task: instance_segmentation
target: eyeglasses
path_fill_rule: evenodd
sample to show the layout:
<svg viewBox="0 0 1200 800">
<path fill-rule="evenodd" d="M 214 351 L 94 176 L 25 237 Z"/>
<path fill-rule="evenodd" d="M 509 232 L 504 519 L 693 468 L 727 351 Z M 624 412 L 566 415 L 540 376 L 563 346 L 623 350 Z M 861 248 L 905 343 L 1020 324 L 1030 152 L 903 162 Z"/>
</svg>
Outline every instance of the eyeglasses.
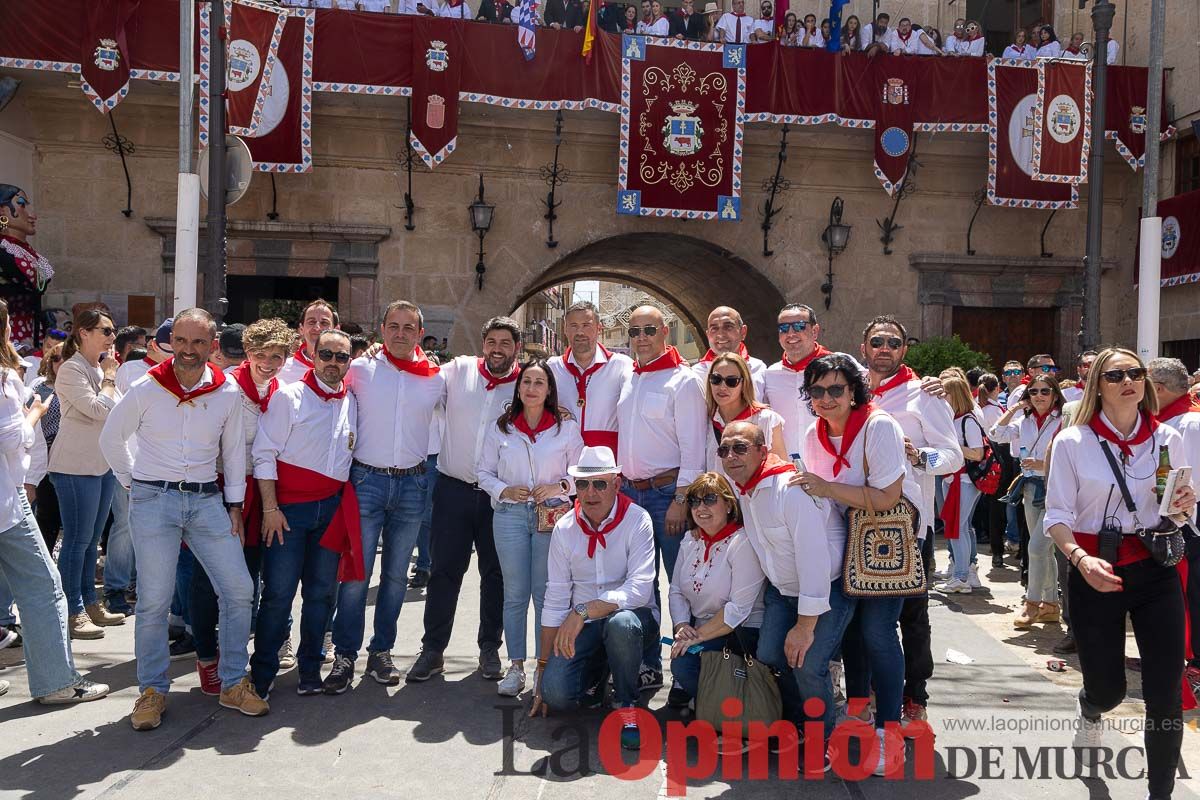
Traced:
<svg viewBox="0 0 1200 800">
<path fill-rule="evenodd" d="M 1007 377 L 1012 377 L 1019 376 L 1023 373 L 1021 369 L 1011 369 L 1003 371 L 1003 375 Z"/>
<path fill-rule="evenodd" d="M 749 453 L 750 449 L 750 445 L 745 442 L 738 442 L 732 445 L 720 445 L 717 449 L 717 454 L 719 458 L 725 458 L 729 456 L 731 452 L 737 455 L 745 455 Z"/>
<path fill-rule="evenodd" d="M 814 400 L 821 400 L 827 395 L 833 399 L 840 399 L 846 392 L 849 387 L 847 384 L 834 384 L 827 387 L 817 386 L 813 386 L 807 389 L 808 395 Z"/>
<path fill-rule="evenodd" d="M 1028 388 L 1025 393 L 1032 396 L 1050 396 L 1053 394 L 1053 390 L 1049 387 L 1043 387 L 1041 388 Z"/>
<path fill-rule="evenodd" d="M 1117 369 L 1107 370 L 1101 373 L 1103 379 L 1110 384 L 1120 384 L 1127 378 L 1134 383 L 1144 381 L 1147 375 L 1147 369 L 1140 367 L 1125 369 Z"/>
<path fill-rule="evenodd" d="M 603 491 L 607 489 L 609 485 L 609 481 L 604 479 L 580 479 L 576 478 L 575 485 L 577 490 L 585 490 L 590 487 L 597 491 Z"/>
<path fill-rule="evenodd" d="M 1056 373 L 1060 371 L 1059 367 L 1055 365 L 1049 364 L 1044 364 L 1037 367 L 1045 374 Z"/>
<path fill-rule="evenodd" d="M 724 376 L 713 374 L 709 376 L 709 383 L 715 387 L 723 384 L 729 388 L 735 388 L 740 385 L 743 380 L 741 376 Z"/>
<path fill-rule="evenodd" d="M 868 344 L 875 349 L 880 349 L 886 345 L 889 349 L 896 350 L 900 349 L 903 345 L 904 341 L 898 337 L 891 337 L 875 336 L 870 338 Z"/>
<path fill-rule="evenodd" d="M 629 339 L 637 338 L 644 335 L 647 338 L 654 337 L 657 333 L 660 327 L 653 325 L 640 326 L 642 327 L 634 326 L 628 329 Z"/>
<path fill-rule="evenodd" d="M 115 336 L 116 329 L 112 327 L 97 327 L 90 330 L 100 331 L 104 337 Z"/>
<path fill-rule="evenodd" d="M 321 361 L 335 361 L 340 364 L 345 364 L 351 360 L 351 354 L 346 352 L 337 352 L 327 349 L 322 349 L 317 351 L 317 355 Z"/>
<path fill-rule="evenodd" d="M 790 331 L 799 333 L 803 332 L 807 329 L 809 322 L 804 320 L 787 323 L 778 323 L 778 330 L 779 334 L 786 334 Z"/>
<path fill-rule="evenodd" d="M 689 508 L 697 508 L 702 504 L 709 507 L 715 506 L 722 498 L 718 495 L 713 493 L 709 493 L 702 496 L 688 495 L 687 502 Z"/>
</svg>

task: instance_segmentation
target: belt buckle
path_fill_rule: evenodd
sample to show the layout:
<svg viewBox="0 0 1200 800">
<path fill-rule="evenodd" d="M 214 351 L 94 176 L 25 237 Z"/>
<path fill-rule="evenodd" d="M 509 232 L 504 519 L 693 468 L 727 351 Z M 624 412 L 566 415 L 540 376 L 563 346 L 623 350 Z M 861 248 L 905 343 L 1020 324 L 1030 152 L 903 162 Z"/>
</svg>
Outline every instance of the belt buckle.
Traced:
<svg viewBox="0 0 1200 800">
<path fill-rule="evenodd" d="M 176 484 L 175 488 L 182 493 L 194 493 L 185 487 L 186 481 L 181 480 Z"/>
</svg>

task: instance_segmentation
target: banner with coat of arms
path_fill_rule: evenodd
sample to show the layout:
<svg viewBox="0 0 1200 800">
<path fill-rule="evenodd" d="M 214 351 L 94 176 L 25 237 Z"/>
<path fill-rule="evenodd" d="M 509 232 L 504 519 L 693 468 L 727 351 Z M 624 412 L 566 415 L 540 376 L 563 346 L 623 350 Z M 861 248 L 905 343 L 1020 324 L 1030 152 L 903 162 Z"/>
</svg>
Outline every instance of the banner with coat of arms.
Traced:
<svg viewBox="0 0 1200 800">
<path fill-rule="evenodd" d="M 1126 67 L 1117 70 L 1111 69 L 1107 70 L 1106 102 L 1106 138 L 1112 140 L 1117 151 L 1135 171 L 1144 166 L 1146 148 L 1145 137 L 1147 118 L 1148 69 L 1144 67 Z M 1160 135 L 1160 140 L 1170 139 L 1176 132 L 1174 126 L 1167 125 L 1166 96 L 1164 92 L 1162 112 L 1160 118 L 1164 127 Z"/>
<path fill-rule="evenodd" d="M 459 94 L 464 56 L 460 32 L 462 25 L 456 20 L 418 17 L 413 27 L 412 63 L 413 69 L 410 133 L 412 147 L 430 169 L 438 165 L 456 148 Z"/>
<path fill-rule="evenodd" d="M 897 58 L 893 59 L 875 59 L 873 63 L 874 82 L 878 87 L 874 131 L 874 173 L 890 196 L 902 185 L 907 170 L 913 143 L 914 127 L 913 100 L 910 94 L 919 84 L 916 59 Z"/>
<path fill-rule="evenodd" d="M 741 217 L 740 195 L 745 99 L 745 70 L 747 47 L 743 44 L 715 44 L 627 35 L 622 36 L 622 99 L 617 206 L 617 214 L 736 221 Z"/>
<path fill-rule="evenodd" d="M 1032 158 L 1033 180 L 1044 182 L 1078 184 L 1086 182 L 1090 152 L 1092 87 L 1090 62 L 1037 60 L 1037 99 L 1034 112 L 1033 153 Z"/>
<path fill-rule="evenodd" d="M 138 8 L 140 0 L 93 0 L 86 8 L 86 31 L 81 43 L 80 65 L 81 87 L 85 94 L 102 113 L 110 111 L 127 95 L 131 71 L 126 28 Z M 10 14 L 15 15 L 19 13 L 16 8 L 10 8 Z"/>
<path fill-rule="evenodd" d="M 226 13 L 230 23 L 226 62 L 227 119 L 229 132 L 241 136 L 255 136 L 262 120 L 264 107 L 270 94 L 272 72 L 278 59 L 278 51 L 287 18 L 286 10 L 263 5 L 247 0 L 226 0 Z"/>
<path fill-rule="evenodd" d="M 1162 237 L 1160 287 L 1167 287 L 1200 282 L 1200 189 L 1158 201 L 1157 213 L 1162 219 Z M 1134 277 L 1136 282 L 1139 272 L 1135 262 Z M 1140 245 L 1134 252 L 1140 254 Z"/>
</svg>

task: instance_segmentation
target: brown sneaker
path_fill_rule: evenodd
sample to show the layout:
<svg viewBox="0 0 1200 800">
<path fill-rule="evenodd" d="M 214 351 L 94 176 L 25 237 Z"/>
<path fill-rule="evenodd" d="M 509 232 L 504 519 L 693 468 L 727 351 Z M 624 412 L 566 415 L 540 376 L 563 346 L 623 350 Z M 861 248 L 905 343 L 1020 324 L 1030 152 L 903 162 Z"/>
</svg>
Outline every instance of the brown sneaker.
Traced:
<svg viewBox="0 0 1200 800">
<path fill-rule="evenodd" d="M 69 630 L 71 639 L 91 640 L 103 638 L 105 634 L 104 630 L 93 622 L 86 610 L 73 616 L 69 620 Z"/>
<path fill-rule="evenodd" d="M 97 603 L 86 606 L 85 610 L 87 615 L 94 624 L 101 627 L 123 625 L 125 621 L 125 614 L 110 612 L 102 603 Z"/>
<path fill-rule="evenodd" d="M 130 719 L 131 724 L 134 729 L 139 731 L 156 729 L 161 724 L 162 716 L 165 711 L 166 703 L 166 697 L 153 688 L 148 688 L 143 692 L 135 703 Z"/>
<path fill-rule="evenodd" d="M 268 702 L 260 697 L 256 692 L 249 678 L 245 677 L 236 685 L 221 692 L 219 702 L 221 706 L 237 710 L 248 716 L 262 716 L 267 714 L 270 709 Z"/>
</svg>

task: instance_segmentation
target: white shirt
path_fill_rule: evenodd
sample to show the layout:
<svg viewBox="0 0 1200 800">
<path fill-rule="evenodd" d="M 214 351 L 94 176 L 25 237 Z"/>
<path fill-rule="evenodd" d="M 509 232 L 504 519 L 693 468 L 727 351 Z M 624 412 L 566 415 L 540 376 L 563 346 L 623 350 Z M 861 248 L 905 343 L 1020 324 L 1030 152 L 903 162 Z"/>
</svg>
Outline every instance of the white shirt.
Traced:
<svg viewBox="0 0 1200 800">
<path fill-rule="evenodd" d="M 1058 41 L 1053 41 L 1040 46 L 1037 50 L 1036 58 L 1054 58 L 1060 56 L 1063 49 L 1061 45 Z"/>
<path fill-rule="evenodd" d="M 356 0 L 356 4 L 362 6 L 362 10 L 370 12 L 390 12 L 391 8 L 391 4 L 390 0 Z"/>
<path fill-rule="evenodd" d="M 784 366 L 782 360 L 771 365 L 764 374 L 767 398 L 773 410 L 780 414 L 784 422 L 784 443 L 787 451 L 792 457 L 801 454 L 805 433 L 816 417 L 809 411 L 807 403 L 801 396 L 804 382 L 804 372 L 790 369 Z"/>
<path fill-rule="evenodd" d="M 0 460 L 0 530 L 6 531 L 17 525 L 24 517 L 19 489 L 25 481 L 26 473 L 29 466 L 29 450 L 35 443 L 35 430 L 26 422 L 24 404 L 26 388 L 20 375 L 14 370 L 5 369 L 0 384 L 0 454 L 4 456 Z"/>
<path fill-rule="evenodd" d="M 868 485 L 881 491 L 903 476 L 902 494 L 915 504 L 920 495 L 920 486 L 908 472 L 903 440 L 904 434 L 899 424 L 887 414 L 877 412 L 864 426 L 851 445 L 846 455 L 850 467 L 844 465 L 836 477 L 832 474 L 836 459 L 819 442 L 817 422 L 812 423 L 805 436 L 803 458 L 809 471 L 827 480 L 850 486 Z M 821 504 L 830 562 L 830 582 L 839 577 L 842 571 L 847 533 L 847 507 L 828 498 L 822 498 Z M 830 437 L 830 444 L 839 451 L 844 437 Z M 869 466 L 869 475 L 863 475 L 864 446 L 866 450 L 865 458 Z"/>
<path fill-rule="evenodd" d="M 656 21 L 649 23 L 643 21 L 639 21 L 637 29 L 637 33 L 665 37 L 669 35 L 669 21 L 666 16 L 662 16 Z"/>
<path fill-rule="evenodd" d="M 902 37 L 896 29 L 891 29 L 888 33 L 885 39 L 885 43 L 891 52 L 895 54 L 906 54 L 917 55 L 921 54 L 923 48 L 920 38 L 920 33 L 915 30 L 911 30 L 907 40 Z"/>
<path fill-rule="evenodd" d="M 597 346 L 592 366 L 600 362 L 605 365 L 586 376 L 586 401 L 584 405 L 579 405 L 579 394 L 575 378 L 566 368 L 566 358 L 582 375 L 586 372 L 578 363 L 571 352 L 549 359 L 548 364 L 554 374 L 560 405 L 570 411 L 578 418 L 585 440 L 589 431 L 611 433 L 615 434 L 618 430 L 617 405 L 623 391 L 630 381 L 633 373 L 633 360 L 624 354 L 607 354 Z"/>
<path fill-rule="evenodd" d="M 981 36 L 973 40 L 969 39 L 958 40 L 956 50 L 957 55 L 982 57 L 985 53 L 985 38 Z"/>
<path fill-rule="evenodd" d="M 959 38 L 956 34 L 952 33 L 945 37 L 943 49 L 947 55 L 961 55 L 960 48 L 965 44 L 966 40 Z"/>
<path fill-rule="evenodd" d="M 441 450 L 441 443 L 444 424 L 444 407 L 440 405 L 435 408 L 434 416 L 430 426 L 427 453 L 428 456 L 438 455 Z"/>
<path fill-rule="evenodd" d="M 213 482 L 217 477 L 216 463 L 219 455 L 225 467 L 224 497 L 227 502 L 243 502 L 245 492 L 245 434 L 242 424 L 241 389 L 229 379 L 218 389 L 184 404 L 148 376 L 136 381 L 110 412 L 99 439 L 101 451 L 122 487 L 129 487 L 131 479 L 158 481 Z M 197 387 L 209 385 L 213 380 L 212 365 L 206 365 Z M 128 441 L 136 435 L 137 455 L 131 455 Z"/>
<path fill-rule="evenodd" d="M 242 408 L 242 421 L 245 437 L 246 465 L 247 475 L 251 475 L 253 471 L 253 459 L 252 454 L 253 444 L 258 432 L 259 419 L 263 414 L 258 403 L 250 399 L 239 385 Z M 236 384 L 232 374 L 235 368 L 230 368 L 224 371 L 228 379 Z M 256 384 L 260 397 L 266 390 L 267 384 L 260 385 Z M 223 464 L 218 458 L 218 472 L 223 473 Z"/>
<path fill-rule="evenodd" d="M 716 410 L 707 429 L 706 448 L 706 470 L 718 473 L 728 478 L 721 460 L 717 455 L 717 450 L 719 443 L 716 432 L 718 422 L 722 427 L 732 423 L 724 423 L 720 415 L 720 411 Z M 746 421 L 756 424 L 764 433 L 766 447 L 771 450 L 774 440 L 774 432 L 776 428 L 782 428 L 784 421 L 782 416 L 769 407 L 764 407 L 753 413 Z"/>
<path fill-rule="evenodd" d="M 1190 411 L 1169 420 L 1164 420 L 1160 424 L 1169 425 L 1180 433 L 1188 465 L 1193 466 L 1200 464 L 1200 412 L 1194 412 Z M 1179 466 L 1173 462 L 1171 466 Z"/>
<path fill-rule="evenodd" d="M 801 25 L 799 31 L 799 45 L 803 47 L 814 48 L 822 48 L 826 46 L 826 41 L 819 27 L 808 37 L 807 45 L 805 42 L 806 29 Z"/>
<path fill-rule="evenodd" d="M 466 20 L 473 20 L 475 16 L 466 0 L 465 0 L 457 7 L 452 6 L 447 2 L 441 3 L 434 11 L 436 16 L 447 18 L 458 18 Z"/>
<path fill-rule="evenodd" d="M 705 438 L 708 416 L 703 393 L 690 367 L 681 364 L 674 368 L 632 375 L 618 402 L 619 443 L 618 448 L 618 461 L 626 478 L 637 480 L 648 479 L 673 469 L 678 469 L 677 486 L 686 486 L 705 470 Z"/>
<path fill-rule="evenodd" d="M 445 425 L 442 438 L 442 449 L 439 455 L 439 473 L 473 485 L 477 480 L 478 457 L 487 428 L 495 422 L 511 402 L 516 381 L 501 384 L 488 392 L 486 381 L 479 372 L 479 359 L 473 356 L 459 356 L 441 367 L 441 374 L 444 378 Z"/>
<path fill-rule="evenodd" d="M 39 371 L 42 360 L 39 356 L 31 355 L 24 358 L 30 362 L 30 366 L 26 369 L 24 377 L 24 384 L 29 387 L 36 381 L 39 376 Z"/>
<path fill-rule="evenodd" d="M 1110 38 L 1107 43 L 1106 61 L 1108 65 L 1112 65 L 1116 64 L 1119 56 L 1120 49 L 1120 45 L 1117 40 Z"/>
<path fill-rule="evenodd" d="M 862 27 L 862 33 L 861 40 L 863 50 L 867 49 L 876 40 L 874 23 L 868 23 Z M 888 38 L 895 29 L 887 28 L 880 35 L 879 42 L 890 48 L 888 44 Z"/>
<path fill-rule="evenodd" d="M 1061 413 L 1057 410 L 1052 410 L 1039 430 L 1034 414 L 1020 412 L 1006 425 L 994 424 L 988 432 L 989 439 L 1001 443 L 1009 443 L 1012 456 L 1017 459 L 1021 459 L 1020 448 L 1025 448 L 1027 452 L 1024 457 L 1040 460 L 1044 460 L 1046 449 L 1061 427 Z M 1044 470 L 1036 469 L 1032 471 L 1034 475 L 1044 476 Z"/>
<path fill-rule="evenodd" d="M 746 43 L 750 41 L 751 34 L 755 28 L 755 20 L 747 15 L 739 16 L 731 12 L 727 12 L 720 17 L 715 27 L 721 34 L 721 41 L 728 43 Z M 740 36 L 739 33 L 739 19 L 740 21 Z"/>
<path fill-rule="evenodd" d="M 1083 396 L 1083 391 L 1081 387 L 1077 386 L 1073 386 L 1060 389 L 1067 402 L 1071 402 L 1081 400 Z"/>
<path fill-rule="evenodd" d="M 983 428 L 987 432 L 999 419 L 1003 415 L 1004 411 L 998 404 L 990 402 L 987 405 L 979 406 L 979 410 L 983 420 Z"/>
<path fill-rule="evenodd" d="M 314 471 L 344 483 L 349 477 L 356 432 L 356 397 L 348 392 L 342 399 L 324 400 L 302 381 L 281 387 L 272 395 L 267 411 L 261 417 L 253 448 L 253 470 L 255 479 L 278 480 L 277 462 L 282 461 L 290 465 Z M 318 379 L 318 384 L 328 391 L 334 391 Z"/>
<path fill-rule="evenodd" d="M 547 566 L 547 578 L 541 623 L 544 627 L 556 627 L 562 624 L 575 605 L 600 600 L 614 604 L 622 611 L 654 606 L 653 582 L 656 569 L 652 521 L 648 512 L 631 502 L 621 523 L 605 535 L 605 547 L 595 547 L 594 557 L 587 556 L 589 539 L 580 526 L 573 511 L 561 517 L 551 535 Z M 617 506 L 616 502 L 602 527 L 615 517 Z"/>
<path fill-rule="evenodd" d="M 768 366 L 761 360 L 750 355 L 746 360 L 751 373 L 751 380 L 754 388 L 756 401 L 767 403 L 767 389 L 765 381 L 765 374 Z M 699 382 L 703 393 L 710 374 L 711 366 L 716 357 L 715 354 L 712 360 L 700 360 L 692 367 Z"/>
<path fill-rule="evenodd" d="M 293 355 L 286 360 L 284 365 L 276 377 L 280 386 L 291 383 L 300 381 L 306 373 L 311 367 L 299 360 Z"/>
<path fill-rule="evenodd" d="M 1007 46 L 1003 53 L 1003 58 L 1010 59 L 1033 60 L 1036 54 L 1036 49 L 1031 45 L 1027 43 L 1019 48 L 1014 44 Z"/>
<path fill-rule="evenodd" d="M 435 410 L 440 403 L 445 390 L 445 379 L 440 369 L 437 374 L 427 377 L 404 372 L 392 365 L 382 351 L 371 358 L 363 357 L 354 360 L 346 376 L 347 389 L 356 397 L 358 418 L 353 458 L 373 467 L 407 469 L 424 463 L 428 455 Z"/>
<path fill-rule="evenodd" d="M 775 27 L 773 18 L 771 19 L 760 19 L 755 20 L 753 32 L 765 34 L 770 37 L 774 38 L 774 29 Z"/>
<path fill-rule="evenodd" d="M 132 361 L 126 361 L 118 368 L 115 377 L 116 389 L 121 396 L 127 393 L 134 382 L 147 374 L 152 365 L 147 363 L 143 358 Z"/>
<path fill-rule="evenodd" d="M 1012 408 L 1019 403 L 1026 389 L 1026 385 L 1022 383 L 1009 392 L 1006 404 L 1007 408 Z"/>
<path fill-rule="evenodd" d="M 723 610 L 725 624 L 735 628 L 742 624 L 756 629 L 762 625 L 765 575 L 744 530 L 740 530 L 710 547 L 708 560 L 704 561 L 705 541 L 689 532 L 682 537 L 669 592 L 669 609 L 673 625 L 686 624 L 697 626 L 705 624 Z"/>
<path fill-rule="evenodd" d="M 572 419 L 565 419 L 557 426 L 541 432 L 533 443 L 510 423 L 508 434 L 502 432 L 495 420 L 488 424 L 478 462 L 477 479 L 478 485 L 492 497 L 493 507 L 502 502 L 509 503 L 514 502 L 500 497 L 508 486 L 521 486 L 531 489 L 542 484 L 557 484 L 566 479 L 573 490 L 573 482 L 567 472 L 567 468 L 577 463 L 583 444 L 578 423 Z M 570 492 L 559 492 L 555 497 L 566 497 Z"/>
<path fill-rule="evenodd" d="M 1064 48 L 1060 57 L 1066 59 L 1088 61 L 1089 59 L 1087 55 L 1082 51 L 1072 52 L 1068 48 Z"/>
<path fill-rule="evenodd" d="M 835 571 L 830 559 L 824 514 L 817 508 L 811 497 L 798 486 L 789 488 L 787 483 L 793 471 L 765 478 L 753 488 L 749 494 L 739 496 L 746 534 L 768 579 L 782 595 L 798 598 L 797 615 L 818 616 L 830 609 L 829 598 L 831 578 L 842 567 L 839 561 Z"/>
</svg>

